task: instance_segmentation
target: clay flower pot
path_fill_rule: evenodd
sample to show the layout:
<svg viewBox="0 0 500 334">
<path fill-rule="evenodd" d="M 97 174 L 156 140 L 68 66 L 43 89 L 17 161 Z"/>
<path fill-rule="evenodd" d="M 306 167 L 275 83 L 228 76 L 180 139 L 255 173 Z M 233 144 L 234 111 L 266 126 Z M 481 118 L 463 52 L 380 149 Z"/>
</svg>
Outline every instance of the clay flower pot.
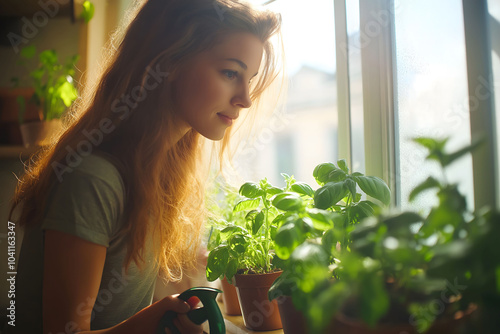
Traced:
<svg viewBox="0 0 500 334">
<path fill-rule="evenodd" d="M 54 119 L 49 121 L 39 121 L 24 123 L 20 125 L 20 128 L 24 146 L 27 148 L 38 146 L 42 146 L 51 144 L 53 137 L 57 133 L 62 130 L 62 123 L 60 119 Z"/>
<path fill-rule="evenodd" d="M 268 301 L 268 291 L 275 279 L 281 275 L 282 271 L 264 274 L 257 274 L 235 275 L 235 284 L 238 295 L 244 323 L 247 328 L 260 331 L 281 329 L 282 325 L 277 300 Z"/>
<path fill-rule="evenodd" d="M 223 291 L 222 296 L 224 306 L 224 310 L 227 315 L 241 315 L 241 309 L 239 303 L 237 292 L 235 286 L 231 284 L 227 281 L 226 276 L 221 280 L 222 290 Z"/>
<path fill-rule="evenodd" d="M 281 296 L 278 303 L 280 315 L 283 327 L 284 334 L 303 334 L 307 333 L 307 328 L 306 321 L 304 316 L 301 312 L 296 309 L 290 296 Z"/>
</svg>

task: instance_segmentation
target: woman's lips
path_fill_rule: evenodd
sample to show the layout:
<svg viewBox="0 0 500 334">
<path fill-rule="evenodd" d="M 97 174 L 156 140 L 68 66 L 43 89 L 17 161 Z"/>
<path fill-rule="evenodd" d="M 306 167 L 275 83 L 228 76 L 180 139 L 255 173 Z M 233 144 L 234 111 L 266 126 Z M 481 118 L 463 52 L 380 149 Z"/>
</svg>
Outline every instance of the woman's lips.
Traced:
<svg viewBox="0 0 500 334">
<path fill-rule="evenodd" d="M 232 125 L 234 119 L 236 119 L 237 118 L 233 118 L 219 113 L 217 114 L 220 119 L 226 124 L 230 126 L 231 125 Z"/>
</svg>

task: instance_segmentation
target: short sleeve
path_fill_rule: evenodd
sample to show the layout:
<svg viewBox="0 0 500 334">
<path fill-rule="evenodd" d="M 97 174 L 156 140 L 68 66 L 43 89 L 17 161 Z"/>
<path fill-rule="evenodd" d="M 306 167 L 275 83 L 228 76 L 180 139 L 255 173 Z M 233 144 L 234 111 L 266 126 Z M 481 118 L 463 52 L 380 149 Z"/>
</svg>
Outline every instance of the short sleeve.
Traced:
<svg viewBox="0 0 500 334">
<path fill-rule="evenodd" d="M 65 174 L 61 182 L 56 181 L 48 200 L 44 218 L 41 223 L 42 230 L 50 229 L 64 232 L 94 243 L 108 247 L 113 235 L 119 230 L 124 206 L 124 194 L 123 183 L 118 180 L 119 176 L 115 177 L 109 177 L 109 165 L 104 167 L 104 173 L 95 172 L 98 168 L 93 164 L 90 172 L 77 169 Z"/>
</svg>

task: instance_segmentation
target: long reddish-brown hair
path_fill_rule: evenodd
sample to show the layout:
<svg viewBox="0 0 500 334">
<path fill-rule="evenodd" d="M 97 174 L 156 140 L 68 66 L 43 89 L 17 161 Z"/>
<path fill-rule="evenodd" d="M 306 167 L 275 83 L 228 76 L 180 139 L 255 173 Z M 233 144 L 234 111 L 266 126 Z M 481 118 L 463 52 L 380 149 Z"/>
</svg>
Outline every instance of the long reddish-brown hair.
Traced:
<svg viewBox="0 0 500 334">
<path fill-rule="evenodd" d="M 235 32 L 250 32 L 264 42 L 264 57 L 256 83 L 250 94 L 255 103 L 277 75 L 276 57 L 268 38 L 279 32 L 281 21 L 279 15 L 267 11 L 257 10 L 239 0 L 148 0 L 136 5 L 125 33 L 116 33 L 109 46 L 110 54 L 107 58 L 101 78 L 86 97 L 79 99 L 72 109 L 67 129 L 55 144 L 40 151 L 27 167 L 14 196 L 10 213 L 10 219 L 17 206 L 22 207 L 18 221 L 21 226 L 28 227 L 37 224 L 42 217 L 46 196 L 51 187 L 73 168 L 67 160 L 70 151 L 85 155 L 96 149 L 103 150 L 117 158 L 124 167 L 122 173 L 127 191 L 124 233 L 128 239 L 126 268 L 132 261 L 141 266 L 145 259 L 145 245 L 148 234 L 154 238 L 154 258 L 168 280 L 179 280 L 182 276 L 183 267 L 194 263 L 201 234 L 204 215 L 203 202 L 204 180 L 202 160 L 203 139 L 193 128 L 179 140 L 175 139 L 170 86 L 185 62 L 195 55 L 215 45 L 225 34 Z M 102 139 L 97 145 L 88 139 L 93 130 L 102 131 Z M 228 144 L 232 133 L 228 130 L 220 143 L 220 157 Z"/>
</svg>

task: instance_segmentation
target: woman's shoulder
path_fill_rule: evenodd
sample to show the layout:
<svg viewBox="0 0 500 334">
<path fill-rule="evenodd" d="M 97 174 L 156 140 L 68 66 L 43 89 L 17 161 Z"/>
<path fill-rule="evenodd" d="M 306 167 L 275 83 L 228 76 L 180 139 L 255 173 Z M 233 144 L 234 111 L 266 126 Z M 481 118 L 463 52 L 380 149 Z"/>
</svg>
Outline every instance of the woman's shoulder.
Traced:
<svg viewBox="0 0 500 334">
<path fill-rule="evenodd" d="M 96 150 L 88 155 L 82 156 L 78 163 L 74 163 L 71 167 L 71 170 L 67 170 L 68 174 L 72 174 L 72 177 L 77 177 L 82 176 L 102 182 L 114 188 L 120 188 L 124 189 L 124 180 L 121 172 L 123 168 L 120 162 L 113 156 L 103 151 Z"/>
</svg>

